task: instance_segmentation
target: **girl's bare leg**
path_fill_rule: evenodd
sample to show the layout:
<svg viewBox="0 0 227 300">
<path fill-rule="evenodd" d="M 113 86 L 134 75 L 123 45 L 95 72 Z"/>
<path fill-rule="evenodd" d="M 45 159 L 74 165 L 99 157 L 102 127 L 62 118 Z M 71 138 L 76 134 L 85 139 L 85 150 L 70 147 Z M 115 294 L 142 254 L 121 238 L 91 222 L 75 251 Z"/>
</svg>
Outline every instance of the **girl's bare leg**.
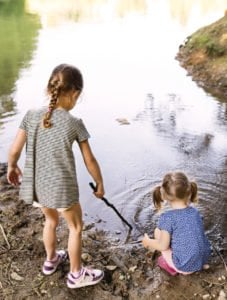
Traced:
<svg viewBox="0 0 227 300">
<path fill-rule="evenodd" d="M 62 214 L 67 223 L 69 229 L 68 250 L 70 262 L 70 271 L 72 272 L 76 272 L 80 271 L 81 267 L 81 262 L 82 240 L 82 214 L 81 207 L 79 203 L 78 203 L 74 205 L 69 209 L 64 211 L 63 210 Z"/>
<path fill-rule="evenodd" d="M 56 229 L 58 225 L 59 220 L 59 216 L 57 211 L 58 210 L 44 207 L 40 209 L 42 210 L 42 211 L 45 216 L 45 224 L 43 230 L 43 240 L 47 256 L 47 260 L 51 260 L 55 258 L 56 254 Z"/>
</svg>

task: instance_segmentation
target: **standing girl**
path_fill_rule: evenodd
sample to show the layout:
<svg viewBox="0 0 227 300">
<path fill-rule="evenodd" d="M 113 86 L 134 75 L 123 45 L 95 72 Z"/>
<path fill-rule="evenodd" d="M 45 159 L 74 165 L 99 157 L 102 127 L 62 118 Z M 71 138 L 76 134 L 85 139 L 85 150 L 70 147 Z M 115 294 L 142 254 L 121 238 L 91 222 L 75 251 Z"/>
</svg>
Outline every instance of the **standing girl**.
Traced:
<svg viewBox="0 0 227 300">
<path fill-rule="evenodd" d="M 165 175 L 161 186 L 156 187 L 153 193 L 153 198 L 154 206 L 159 209 L 161 208 L 161 204 L 164 200 L 168 201 L 172 209 L 162 214 L 160 218 L 158 226 L 154 232 L 154 239 L 150 239 L 146 233 L 143 239 L 143 244 L 145 248 L 161 251 L 162 255 L 158 259 L 158 265 L 172 275 L 179 273 L 186 275 L 201 270 L 208 259 L 211 251 L 210 249 L 210 245 L 205 235 L 202 220 L 200 214 L 194 207 L 190 206 L 190 202 L 197 202 L 197 184 L 194 182 L 190 182 L 184 173 L 180 172 L 173 172 Z"/>
<path fill-rule="evenodd" d="M 81 210 L 74 157 L 72 149 L 73 142 L 77 141 L 81 151 L 86 167 L 96 183 L 97 189 L 94 195 L 98 198 L 102 198 L 104 194 L 103 180 L 99 166 L 92 152 L 88 142 L 89 134 L 84 125 L 82 120 L 72 116 L 69 112 L 75 105 L 83 87 L 83 79 L 79 70 L 72 65 L 61 64 L 54 69 L 51 75 L 47 86 L 47 90 L 50 97 L 50 101 L 49 106 L 36 110 L 30 110 L 25 115 L 9 153 L 8 166 L 8 182 L 14 185 L 19 185 L 19 180 L 22 173 L 17 163 L 24 145 L 26 142 L 26 158 L 21 187 L 20 188 L 20 198 L 26 202 L 40 208 L 45 216 L 45 223 L 43 231 L 43 240 L 47 256 L 43 266 L 42 270 L 45 275 L 49 275 L 55 272 L 58 266 L 66 259 L 67 255 L 66 251 L 62 250 L 56 251 L 56 230 L 59 220 L 59 212 L 62 214 L 67 223 L 69 230 L 68 247 L 68 251 L 70 262 L 70 271 L 68 275 L 67 284 L 68 288 L 77 288 L 98 283 L 103 277 L 103 271 L 95 269 L 87 269 L 81 265 L 81 256 L 82 214 Z"/>
</svg>

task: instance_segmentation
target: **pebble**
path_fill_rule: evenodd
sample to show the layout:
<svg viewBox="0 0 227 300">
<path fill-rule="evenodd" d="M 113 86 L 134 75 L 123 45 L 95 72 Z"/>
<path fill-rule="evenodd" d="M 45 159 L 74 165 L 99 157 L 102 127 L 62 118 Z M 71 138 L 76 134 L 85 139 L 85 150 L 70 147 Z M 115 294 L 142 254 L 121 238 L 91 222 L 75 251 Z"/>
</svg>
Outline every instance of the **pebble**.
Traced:
<svg viewBox="0 0 227 300">
<path fill-rule="evenodd" d="M 119 243 L 120 241 L 120 239 L 118 238 L 116 238 L 114 239 L 113 240 L 114 243 Z"/>
<path fill-rule="evenodd" d="M 210 299 L 210 295 L 208 294 L 206 294 L 201 297 L 205 300 L 206 299 Z"/>
<path fill-rule="evenodd" d="M 203 264 L 203 269 L 206 270 L 208 270 L 210 268 L 209 264 L 205 264 L 204 266 Z"/>
<path fill-rule="evenodd" d="M 93 228 L 95 225 L 96 224 L 93 223 L 89 224 L 84 224 L 83 229 L 83 231 L 87 231 Z"/>
<path fill-rule="evenodd" d="M 136 264 L 135 266 L 133 266 L 129 268 L 129 272 L 134 273 L 137 268 Z"/>
<path fill-rule="evenodd" d="M 160 299 L 160 295 L 156 295 L 156 299 Z"/>
<path fill-rule="evenodd" d="M 19 281 L 23 281 L 24 279 L 24 278 L 20 276 L 20 275 L 15 272 L 12 272 L 11 274 L 11 278 L 14 280 Z"/>
<path fill-rule="evenodd" d="M 119 277 L 119 281 L 120 279 L 121 281 L 125 279 L 125 276 L 121 274 Z"/>
<path fill-rule="evenodd" d="M 119 125 L 128 125 L 131 123 L 125 118 L 117 118 L 116 121 L 117 121 L 121 124 Z"/>
<path fill-rule="evenodd" d="M 218 300 L 226 300 L 226 292 L 225 294 L 224 290 L 221 290 L 219 294 Z"/>
<path fill-rule="evenodd" d="M 107 269 L 111 271 L 113 271 L 118 267 L 115 265 L 107 265 L 106 268 Z"/>
<path fill-rule="evenodd" d="M 121 234 L 121 231 L 117 230 L 116 229 L 115 234 L 119 234 L 117 235 Z"/>
<path fill-rule="evenodd" d="M 91 255 L 87 253 L 83 253 L 81 256 L 83 261 L 87 262 L 91 262 L 92 260 L 92 256 Z"/>
</svg>

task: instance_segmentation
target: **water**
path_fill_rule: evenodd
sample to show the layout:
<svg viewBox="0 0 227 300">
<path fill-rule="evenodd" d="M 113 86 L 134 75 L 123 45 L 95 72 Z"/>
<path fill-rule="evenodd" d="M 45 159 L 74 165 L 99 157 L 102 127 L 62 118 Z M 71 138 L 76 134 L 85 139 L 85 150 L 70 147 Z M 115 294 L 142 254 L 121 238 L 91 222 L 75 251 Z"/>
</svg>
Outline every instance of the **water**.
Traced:
<svg viewBox="0 0 227 300">
<path fill-rule="evenodd" d="M 51 71 L 58 64 L 64 62 L 73 64 L 79 67 L 84 75 L 85 87 L 81 100 L 72 113 L 82 117 L 92 137 L 90 141 L 93 151 L 101 166 L 105 182 L 106 196 L 135 228 L 134 235 L 140 235 L 137 229 L 149 232 L 155 225 L 157 217 L 154 213 L 151 203 L 151 189 L 159 183 L 165 173 L 171 170 L 183 170 L 198 183 L 200 200 L 199 209 L 205 217 L 205 225 L 210 237 L 218 233 L 225 234 L 227 177 L 227 133 L 227 104 L 207 94 L 193 82 L 175 59 L 179 46 L 187 36 L 202 26 L 207 25 L 223 16 L 227 1 L 186 0 L 116 1 L 65 1 L 26 1 L 18 0 L 15 7 L 15 1 L 0 1 L 0 35 L 1 39 L 0 66 L 0 161 L 7 161 L 7 152 L 22 117 L 27 110 L 45 104 L 45 87 Z M 92 196 L 88 183 L 91 180 L 84 166 L 76 144 L 75 149 L 82 205 L 86 219 L 95 221 L 102 220 L 98 226 L 114 231 L 119 230 L 125 235 L 127 229 L 111 209 Z M 125 118 L 131 124 L 121 125 L 118 118 Z M 19 165 L 23 166 L 24 152 Z"/>
</svg>

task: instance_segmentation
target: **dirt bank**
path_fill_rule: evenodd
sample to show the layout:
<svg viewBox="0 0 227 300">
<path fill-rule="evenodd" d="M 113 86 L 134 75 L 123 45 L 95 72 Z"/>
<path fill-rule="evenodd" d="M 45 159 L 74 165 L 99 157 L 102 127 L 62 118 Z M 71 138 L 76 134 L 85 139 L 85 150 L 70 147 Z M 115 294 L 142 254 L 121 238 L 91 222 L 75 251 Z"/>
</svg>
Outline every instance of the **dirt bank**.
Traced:
<svg viewBox="0 0 227 300">
<path fill-rule="evenodd" d="M 65 282 L 69 266 L 68 260 L 53 276 L 46 277 L 42 275 L 41 268 L 45 255 L 42 239 L 42 228 L 44 220 L 39 210 L 26 205 L 18 199 L 18 190 L 7 184 L 6 177 L 6 164 L 0 164 L 0 223 L 1 227 L 0 234 L 0 299 L 8 300 L 37 299 L 53 299 L 57 300 L 74 299 L 80 300 L 123 299 L 141 300 L 160 299 L 172 300 L 177 299 L 215 299 L 224 300 L 227 293 L 227 285 L 226 281 L 227 275 L 222 259 L 227 259 L 226 251 L 214 252 L 211 260 L 209 269 L 189 276 L 181 276 L 171 277 L 159 268 L 156 264 L 157 256 L 147 251 L 139 244 L 124 244 L 120 242 L 117 234 L 97 230 L 94 223 L 84 225 L 83 236 L 83 259 L 85 265 L 94 265 L 105 271 L 105 276 L 102 282 L 96 286 L 83 288 L 76 290 L 67 289 Z M 58 231 L 58 248 L 66 248 L 67 242 L 67 230 L 62 219 Z"/>
<path fill-rule="evenodd" d="M 218 97 L 227 102 L 227 15 L 216 22 L 208 26 L 201 28 L 190 36 L 186 38 L 185 43 L 179 47 L 179 51 L 176 58 L 180 61 L 181 66 L 184 67 L 196 82 L 207 91 L 213 95 Z"/>
</svg>

